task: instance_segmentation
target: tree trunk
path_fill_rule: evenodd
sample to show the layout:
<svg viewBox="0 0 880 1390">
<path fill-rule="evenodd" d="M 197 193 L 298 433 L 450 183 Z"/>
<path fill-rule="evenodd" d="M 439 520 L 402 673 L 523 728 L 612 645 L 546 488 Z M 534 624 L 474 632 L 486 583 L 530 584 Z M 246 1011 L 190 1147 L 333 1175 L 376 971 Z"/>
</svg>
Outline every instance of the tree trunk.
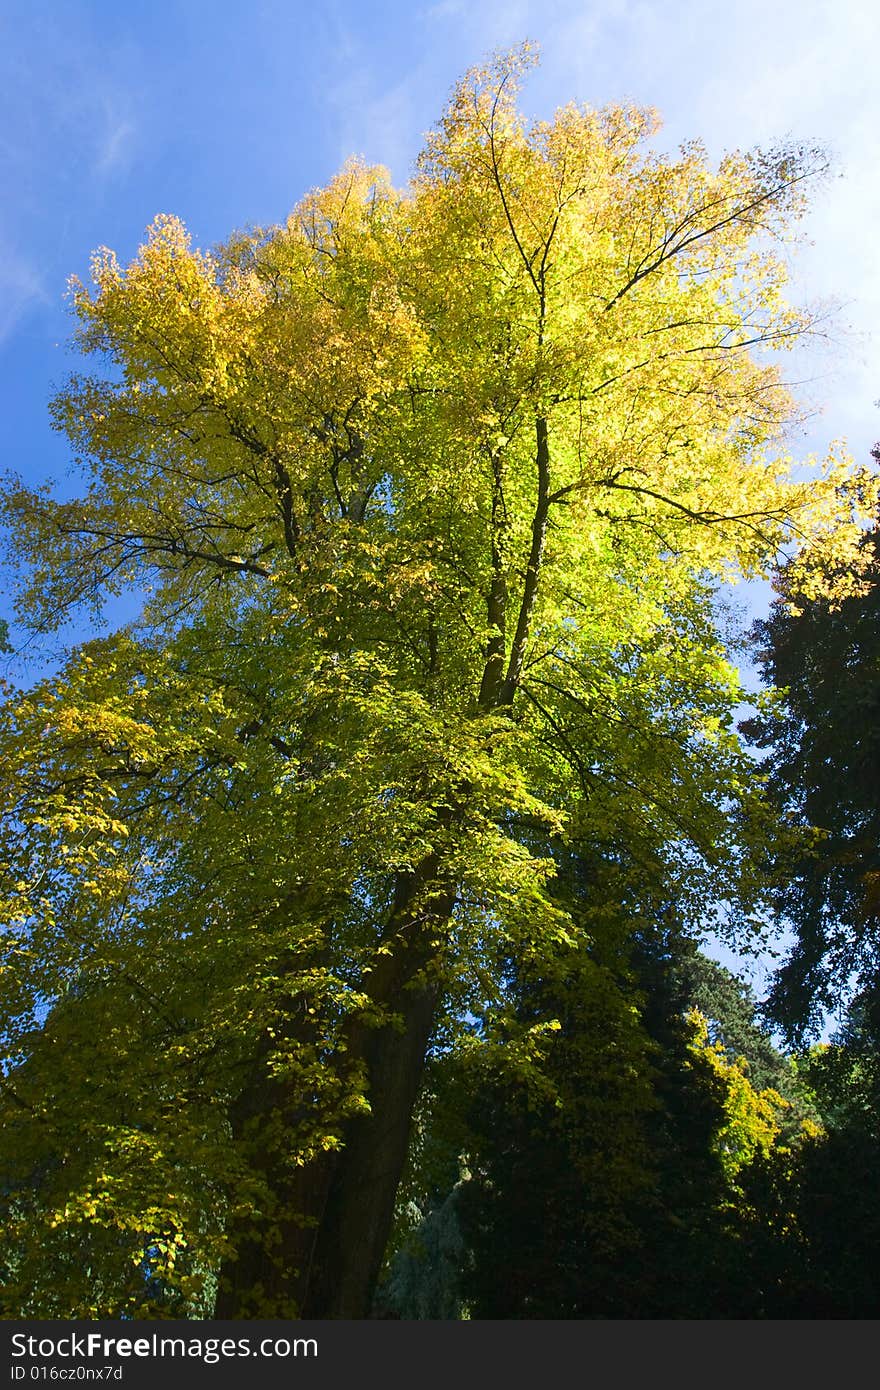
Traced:
<svg viewBox="0 0 880 1390">
<path fill-rule="evenodd" d="M 406 1160 L 412 1116 L 434 1018 L 438 992 L 436 987 L 412 989 L 400 1010 L 403 1028 L 390 1025 L 375 1031 L 366 1048 L 371 1114 L 358 1116 L 351 1125 L 330 1182 L 323 1218 L 318 1231 L 310 1275 L 302 1300 L 303 1317 L 356 1319 L 368 1317 L 391 1227 L 396 1195 Z"/>
<path fill-rule="evenodd" d="M 354 1116 L 346 1126 L 341 1150 L 323 1154 L 292 1176 L 284 1166 L 284 1156 L 267 1149 L 254 1155 L 281 1211 L 239 1233 L 236 1259 L 223 1266 L 215 1314 L 216 1318 L 291 1317 L 360 1319 L 368 1317 L 393 1218 L 394 1203 L 406 1159 L 412 1117 L 440 992 L 438 965 L 456 894 L 450 888 L 434 886 L 439 862 L 432 854 L 415 870 L 399 876 L 381 953 L 360 986 L 372 1002 L 393 1012 L 392 1022 L 376 1027 L 355 1014 L 344 1030 L 344 1064 L 364 1066 L 370 1113 Z M 259 1075 L 240 1100 L 235 1126 L 252 1125 L 277 1107 L 290 1107 L 296 1098 L 283 1094 L 281 1084 Z M 278 1238 L 270 1245 L 269 1230 L 274 1228 Z"/>
</svg>

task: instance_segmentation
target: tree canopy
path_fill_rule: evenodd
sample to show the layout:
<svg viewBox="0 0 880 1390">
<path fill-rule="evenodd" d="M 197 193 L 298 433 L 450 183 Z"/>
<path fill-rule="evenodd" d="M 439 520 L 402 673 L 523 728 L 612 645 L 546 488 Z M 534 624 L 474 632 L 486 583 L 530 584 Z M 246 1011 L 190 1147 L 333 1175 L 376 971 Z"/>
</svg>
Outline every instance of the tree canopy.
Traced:
<svg viewBox="0 0 880 1390">
<path fill-rule="evenodd" d="M 131 590 L 144 598 L 137 621 L 74 646 L 62 670 L 3 704 L 4 1138 L 0 1166 L 8 1214 L 8 1299 L 39 1316 L 159 1316 L 169 1308 L 222 1315 L 365 1317 L 384 1255 L 427 1051 L 496 1045 L 527 1069 L 547 1026 L 517 1019 L 512 980 L 579 969 L 584 947 L 612 929 L 654 864 L 686 930 L 757 921 L 769 893 L 766 844 L 774 813 L 733 726 L 740 687 L 713 619 L 712 591 L 721 580 L 766 573 L 787 547 L 808 592 L 819 592 L 831 556 L 846 575 L 873 480 L 836 455 L 805 477 L 784 446 L 795 408 L 772 355 L 810 326 L 784 299 L 786 245 L 825 159 L 811 148 L 727 155 L 716 168 L 697 142 L 668 157 L 651 149 L 656 117 L 635 107 L 568 108 L 529 126 L 515 104 L 528 48 L 466 75 L 401 191 L 382 170 L 353 162 L 276 227 L 240 232 L 212 252 L 195 251 L 178 219 L 160 215 L 130 266 L 100 250 L 90 286 L 73 285 L 79 348 L 96 366 L 70 380 L 51 406 L 84 481 L 70 501 L 10 480 L 2 497 L 13 559 L 24 569 L 18 620 L 43 629 Z M 569 855 L 604 866 L 577 912 L 557 887 Z"/>
</svg>

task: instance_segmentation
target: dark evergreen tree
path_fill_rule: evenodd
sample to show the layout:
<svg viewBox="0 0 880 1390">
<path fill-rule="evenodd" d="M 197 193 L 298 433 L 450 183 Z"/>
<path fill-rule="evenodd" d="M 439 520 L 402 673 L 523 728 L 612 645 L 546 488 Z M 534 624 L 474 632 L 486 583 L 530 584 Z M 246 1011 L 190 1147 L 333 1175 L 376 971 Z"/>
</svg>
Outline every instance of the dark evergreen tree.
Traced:
<svg viewBox="0 0 880 1390">
<path fill-rule="evenodd" d="M 780 591 L 768 621 L 756 624 L 755 633 L 764 680 L 785 692 L 783 705 L 743 726 L 757 746 L 764 748 L 775 794 L 791 816 L 816 832 L 815 844 L 792 865 L 779 901 L 780 917 L 793 929 L 795 941 L 789 957 L 777 976 L 769 1003 L 771 1015 L 792 1038 L 801 1040 L 817 1033 L 826 1010 L 836 1010 L 851 987 L 870 988 L 880 963 L 880 530 L 866 535 L 863 544 L 869 560 L 864 591 L 835 604 L 824 598 L 803 599 L 793 590 L 785 571 L 778 582 Z"/>
<path fill-rule="evenodd" d="M 725 1056 L 746 1058 L 760 1088 L 784 1080 L 792 1097 L 793 1132 L 807 1109 L 788 1064 L 757 1023 L 749 993 L 721 966 L 703 957 L 681 931 L 669 905 L 657 902 L 653 920 L 620 910 L 617 933 L 605 931 L 600 947 L 560 953 L 557 972 L 536 977 L 520 971 L 514 985 L 520 1027 L 548 1026 L 538 1066 L 524 1070 L 505 1047 L 482 1053 L 481 1068 L 435 1063 L 433 1152 L 448 1161 L 457 1143 L 467 1166 L 429 1194 L 423 1219 L 392 1263 L 382 1305 L 402 1317 L 450 1317 L 463 1308 L 474 1318 L 679 1318 L 757 1316 L 739 1215 L 718 1140 L 728 1120 L 728 1084 L 707 1051 L 695 1046 L 694 1007 L 706 1016 Z M 572 858 L 561 879 L 570 909 L 615 879 L 614 867 Z"/>
<path fill-rule="evenodd" d="M 784 692 L 782 705 L 745 725 L 747 734 L 766 751 L 772 787 L 788 815 L 815 833 L 814 844 L 792 866 L 779 898 L 779 917 L 792 930 L 794 944 L 773 985 L 767 1011 L 792 1040 L 801 1042 L 816 1034 L 829 1009 L 843 1014 L 843 1023 L 831 1044 L 812 1048 L 800 1068 L 813 1090 L 823 1129 L 790 1155 L 777 1153 L 754 1165 L 746 1184 L 751 1213 L 748 1267 L 760 1306 L 769 1317 L 869 1318 L 880 1316 L 880 1214 L 876 1178 L 880 1157 L 880 712 L 880 529 L 874 528 L 861 542 L 867 565 L 861 590 L 838 603 L 800 595 L 784 571 L 769 620 L 755 626 L 764 678 Z"/>
</svg>

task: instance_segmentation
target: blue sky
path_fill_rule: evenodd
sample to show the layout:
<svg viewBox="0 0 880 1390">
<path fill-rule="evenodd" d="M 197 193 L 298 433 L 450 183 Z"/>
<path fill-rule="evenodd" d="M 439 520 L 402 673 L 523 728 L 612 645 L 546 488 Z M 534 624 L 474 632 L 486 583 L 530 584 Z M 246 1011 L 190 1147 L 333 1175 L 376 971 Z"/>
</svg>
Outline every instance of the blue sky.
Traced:
<svg viewBox="0 0 880 1390">
<path fill-rule="evenodd" d="M 880 7 L 867 0 L 461 0 L 415 3 L 339 0 L 316 7 L 297 0 L 258 0 L 249 7 L 223 0 L 5 0 L 0 7 L 0 463 L 36 478 L 65 471 L 65 449 L 47 427 L 46 400 L 71 367 L 64 293 L 68 275 L 86 272 L 90 251 L 103 243 L 130 257 L 155 213 L 172 212 L 184 218 L 198 244 L 212 244 L 243 224 L 277 222 L 309 187 L 325 182 L 351 152 L 386 164 L 401 183 L 458 74 L 493 50 L 532 37 L 542 46 L 542 63 L 525 88 L 524 106 L 538 116 L 571 99 L 594 104 L 626 97 L 660 108 L 666 143 L 701 136 L 712 151 L 792 136 L 827 143 L 836 157 L 837 175 L 820 195 L 806 231 L 813 242 L 796 257 L 801 298 L 834 300 L 841 308 L 829 342 L 798 359 L 793 369 L 809 402 L 824 413 L 812 422 L 803 446 L 820 450 L 841 435 L 860 458 L 880 434 L 880 351 L 873 326 L 880 323 L 880 261 L 876 249 L 880 191 L 875 155 L 880 109 L 873 58 L 880 49 Z"/>
<path fill-rule="evenodd" d="M 524 89 L 523 106 L 537 117 L 570 100 L 596 105 L 625 98 L 660 109 L 666 145 L 700 136 L 712 152 L 789 138 L 823 142 L 835 156 L 836 174 L 819 195 L 794 265 L 799 299 L 839 305 L 828 337 L 789 361 L 815 414 L 795 447 L 820 452 L 842 436 L 860 460 L 880 434 L 880 257 L 877 250 L 880 200 L 876 150 L 880 119 L 876 56 L 880 51 L 880 6 L 873 0 L 439 0 L 433 3 L 333 0 L 318 7 L 295 0 L 209 0 L 2 0 L 0 15 L 0 470 L 14 469 L 34 481 L 65 475 L 66 447 L 49 429 L 45 403 L 75 363 L 65 343 L 71 327 L 63 299 L 68 275 L 86 275 L 91 250 L 104 243 L 128 259 L 155 213 L 181 215 L 199 245 L 211 245 L 242 225 L 280 221 L 305 191 L 326 181 L 353 152 L 387 165 L 398 182 L 405 181 L 425 131 L 440 113 L 453 82 L 472 63 L 529 37 L 541 44 L 542 64 Z"/>
</svg>

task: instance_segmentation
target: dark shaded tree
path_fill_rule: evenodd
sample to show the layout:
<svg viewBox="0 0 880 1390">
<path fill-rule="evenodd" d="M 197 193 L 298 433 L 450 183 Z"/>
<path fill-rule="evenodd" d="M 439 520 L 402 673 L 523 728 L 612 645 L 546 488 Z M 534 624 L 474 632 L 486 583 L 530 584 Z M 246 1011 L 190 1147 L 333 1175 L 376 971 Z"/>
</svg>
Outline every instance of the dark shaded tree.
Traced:
<svg viewBox="0 0 880 1390">
<path fill-rule="evenodd" d="M 866 564 L 862 590 L 839 601 L 799 594 L 796 578 L 784 570 L 778 581 L 780 591 L 769 618 L 755 626 L 754 636 L 764 680 L 782 693 L 771 711 L 744 724 L 746 734 L 766 753 L 772 788 L 787 814 L 814 833 L 814 844 L 789 866 L 786 886 L 778 901 L 779 916 L 794 934 L 793 948 L 778 974 L 768 1003 L 771 1016 L 792 1038 L 801 1039 L 817 1032 L 827 1011 L 836 1011 L 853 988 L 871 988 L 880 966 L 880 532 L 873 530 L 860 543 Z"/>
<path fill-rule="evenodd" d="M 405 1317 L 447 1317 L 454 1306 L 480 1318 L 667 1318 L 751 1316 L 755 1303 L 742 1266 L 741 1186 L 760 1144 L 753 1144 L 748 1113 L 734 1124 L 733 1078 L 758 1113 L 762 1102 L 739 1067 L 750 1066 L 765 1086 L 785 1077 L 797 1102 L 787 1112 L 781 1097 L 774 1099 L 772 1133 L 800 1133 L 805 1106 L 788 1064 L 758 1025 L 746 990 L 722 967 L 702 957 L 657 901 L 655 917 L 619 914 L 617 934 L 607 931 L 602 944 L 560 959 L 554 977 L 516 977 L 516 1019 L 522 1027 L 550 1026 L 528 1068 L 503 1048 L 483 1052 L 468 1065 L 437 1061 L 433 1081 L 444 1102 L 434 1106 L 427 1166 L 442 1153 L 430 1190 L 422 1188 L 423 1218 L 395 1258 L 382 1291 L 382 1305 Z M 571 859 L 560 877 L 575 913 L 604 889 L 621 886 L 618 867 Z M 716 1045 L 700 1045 L 694 1007 L 712 1019 Z"/>
</svg>

